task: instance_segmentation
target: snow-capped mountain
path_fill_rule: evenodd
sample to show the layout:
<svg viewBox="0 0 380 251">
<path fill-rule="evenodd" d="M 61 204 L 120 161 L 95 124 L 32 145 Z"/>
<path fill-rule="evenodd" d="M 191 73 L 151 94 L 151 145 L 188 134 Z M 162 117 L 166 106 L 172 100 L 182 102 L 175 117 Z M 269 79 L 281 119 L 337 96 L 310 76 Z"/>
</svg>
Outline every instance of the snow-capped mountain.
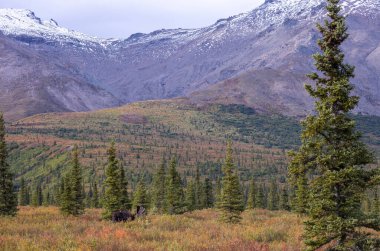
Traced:
<svg viewBox="0 0 380 251">
<path fill-rule="evenodd" d="M 219 20 L 212 25 L 198 29 L 187 29 L 161 30 L 146 34 L 135 34 L 124 40 L 96 38 L 60 27 L 54 20 L 42 21 L 32 11 L 8 9 L 0 10 L 0 31 L 4 34 L 0 39 L 0 51 L 0 90 L 4 90 L 6 85 L 8 94 L 13 92 L 10 86 L 16 85 L 26 92 L 31 88 L 30 83 L 37 82 L 48 98 L 54 100 L 55 107 L 74 111 L 106 107 L 141 100 L 167 98 L 187 95 L 190 102 L 201 104 L 212 102 L 230 102 L 246 104 L 264 112 L 278 112 L 290 115 L 301 115 L 312 109 L 312 103 L 303 89 L 304 75 L 313 70 L 312 54 L 318 51 L 315 43 L 319 36 L 314 25 L 325 17 L 325 3 L 321 0 L 267 0 L 263 5 L 249 12 Z M 353 81 L 356 85 L 356 93 L 362 97 L 358 112 L 380 115 L 380 29 L 380 0 L 347 0 L 342 2 L 343 11 L 348 17 L 350 38 L 344 45 L 348 62 L 357 66 L 357 78 Z M 65 78 L 76 78 L 75 86 L 77 95 L 74 100 L 70 99 L 71 94 L 64 95 L 66 99 L 61 101 L 59 92 L 67 87 Z M 17 118 L 41 111 L 28 104 L 26 113 L 12 117 Z M 91 98 L 87 97 L 87 91 L 81 90 L 82 86 L 93 87 Z M 7 114 L 11 114 L 5 101 L 0 101 L 0 109 L 5 109 Z M 24 70 L 28 65 L 39 66 L 40 71 Z M 59 81 L 40 79 L 46 74 Z M 60 82 L 60 88 L 51 89 L 56 82 Z M 108 97 L 99 102 L 96 95 Z M 24 59 L 23 64 L 17 63 L 20 57 Z M 57 108 L 42 110 L 54 112 Z M 0 100 L 6 96 L 1 91 Z"/>
<path fill-rule="evenodd" d="M 108 40 L 101 39 L 94 37 L 75 31 L 60 27 L 55 19 L 46 20 L 42 20 L 38 17 L 32 11 L 23 9 L 0 9 L 0 30 L 6 35 L 17 37 L 33 37 L 43 39 L 46 41 L 52 41 L 65 43 L 77 43 L 83 45 L 88 45 L 88 43 L 99 44 L 107 44 Z"/>
</svg>

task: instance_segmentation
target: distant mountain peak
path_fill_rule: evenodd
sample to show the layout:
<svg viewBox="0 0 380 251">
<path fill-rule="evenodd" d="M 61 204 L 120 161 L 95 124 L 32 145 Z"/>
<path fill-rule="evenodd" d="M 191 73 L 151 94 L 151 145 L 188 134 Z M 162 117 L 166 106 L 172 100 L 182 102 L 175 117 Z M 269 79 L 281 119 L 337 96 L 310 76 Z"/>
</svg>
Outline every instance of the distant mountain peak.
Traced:
<svg viewBox="0 0 380 251">
<path fill-rule="evenodd" d="M 37 111 L 42 112 L 46 111 L 45 106 L 33 105 L 22 100 L 17 105 L 20 95 L 38 90 L 43 97 L 48 97 L 55 110 L 81 110 L 112 105 L 109 100 L 117 100 L 124 103 L 146 100 L 187 96 L 200 103 L 215 102 L 244 104 L 258 109 L 293 115 L 301 115 L 311 108 L 311 102 L 304 90 L 305 74 L 314 70 L 312 54 L 319 50 L 315 43 L 320 36 L 315 28 L 315 24 L 326 18 L 325 0 L 268 0 L 260 6 L 251 11 L 219 20 L 212 25 L 197 29 L 163 29 L 147 33 L 137 33 L 124 40 L 116 39 L 103 40 L 61 27 L 55 20 L 42 20 L 29 10 L 6 9 L 0 10 L 0 31 L 6 35 L 0 37 L 0 47 L 7 48 L 0 52 L 9 54 L 12 60 L 0 60 L 0 108 L 10 114 L 15 106 L 16 113 L 24 108 L 33 114 Z M 380 0 L 347 0 L 342 2 L 343 14 L 347 15 L 350 37 L 344 45 L 347 62 L 356 66 L 355 93 L 362 97 L 358 111 L 370 114 L 380 115 L 380 37 L 378 32 L 380 25 Z M 95 88 L 90 94 L 79 97 L 73 93 L 86 93 L 85 86 Z M 101 91 L 108 93 L 109 99 L 99 99 L 105 95 Z M 70 95 L 79 100 L 74 107 L 70 105 L 75 101 Z M 199 91 L 199 95 L 190 94 Z"/>
<path fill-rule="evenodd" d="M 5 35 L 16 36 L 14 37 L 21 36 L 42 37 L 48 40 L 60 42 L 73 42 L 71 41 L 79 42 L 77 41 L 86 42 L 100 43 L 104 42 L 104 40 L 65 28 L 59 26 L 57 22 L 53 19 L 43 21 L 38 17 L 36 16 L 34 12 L 26 9 L 0 9 L 0 29 Z"/>
</svg>

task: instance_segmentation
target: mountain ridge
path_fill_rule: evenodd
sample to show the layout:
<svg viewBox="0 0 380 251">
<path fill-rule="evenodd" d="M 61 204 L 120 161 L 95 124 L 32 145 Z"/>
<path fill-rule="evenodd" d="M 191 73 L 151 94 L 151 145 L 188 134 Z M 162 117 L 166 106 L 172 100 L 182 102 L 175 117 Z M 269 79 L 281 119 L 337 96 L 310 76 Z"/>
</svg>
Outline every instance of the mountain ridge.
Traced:
<svg viewBox="0 0 380 251">
<path fill-rule="evenodd" d="M 144 100 L 159 99 L 187 96 L 192 102 L 207 103 L 211 100 L 220 100 L 219 93 L 227 97 L 235 94 L 222 91 L 226 82 L 236 83 L 235 88 L 246 95 L 245 101 L 235 99 L 237 103 L 242 103 L 264 112 L 272 112 L 295 116 L 303 115 L 312 109 L 312 101 L 303 89 L 304 75 L 314 70 L 311 55 L 318 51 L 315 41 L 319 38 L 314 24 L 324 19 L 324 5 L 322 0 L 305 1 L 295 0 L 276 0 L 267 2 L 252 11 L 219 20 L 213 25 L 198 29 L 186 29 L 158 30 L 148 34 L 138 33 L 124 39 L 98 39 L 64 29 L 62 34 L 50 35 L 50 31 L 57 29 L 56 22 L 42 21 L 27 11 L 22 15 L 31 15 L 35 25 L 46 24 L 50 30 L 45 37 L 40 30 L 32 29 L 29 33 L 20 29 L 14 35 L 4 30 L 4 22 L 0 29 L 5 34 L 4 39 L 10 39 L 24 49 L 31 51 L 40 57 L 58 59 L 57 64 L 65 65 L 75 74 L 99 91 L 108 93 L 116 102 L 108 105 L 123 104 Z M 356 94 L 363 98 L 356 112 L 371 114 L 380 116 L 380 79 L 378 59 L 380 55 L 380 35 L 377 28 L 380 24 L 380 3 L 373 0 L 349 0 L 342 5 L 343 11 L 348 15 L 351 37 L 344 47 L 348 63 L 357 65 Z M 259 92 L 245 93 L 245 86 L 253 91 L 267 89 L 267 92 Z M 271 101 L 276 109 L 264 109 Z M 84 94 L 80 80 L 77 84 L 80 93 Z M 38 79 L 41 75 L 34 75 L 27 78 Z M 206 101 L 203 97 L 202 92 L 208 93 Z M 255 102 L 261 98 L 270 102 Z M 248 83 L 252 77 L 256 78 L 254 83 Z M 0 12 L 0 20 L 4 20 L 4 15 Z M 70 111 L 76 111 L 80 107 L 73 107 Z M 255 74 L 263 78 L 254 77 Z"/>
</svg>

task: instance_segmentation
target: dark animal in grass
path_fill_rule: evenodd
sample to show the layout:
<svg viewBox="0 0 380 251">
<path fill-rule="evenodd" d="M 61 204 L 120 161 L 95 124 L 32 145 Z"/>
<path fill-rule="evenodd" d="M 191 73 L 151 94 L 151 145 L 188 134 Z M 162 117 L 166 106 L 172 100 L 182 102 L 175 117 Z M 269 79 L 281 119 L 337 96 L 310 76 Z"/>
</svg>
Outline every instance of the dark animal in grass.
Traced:
<svg viewBox="0 0 380 251">
<path fill-rule="evenodd" d="M 135 219 L 135 214 L 133 214 L 130 212 L 126 210 L 117 210 L 119 211 L 114 211 L 112 214 L 112 221 L 115 222 L 120 222 L 131 221 Z"/>
<path fill-rule="evenodd" d="M 140 217 L 144 215 L 145 213 L 146 212 L 144 207 L 138 206 L 137 207 L 136 214 L 132 214 L 130 211 L 126 210 L 122 210 L 114 211 L 112 214 L 112 221 L 115 222 L 122 222 L 131 221 L 135 220 L 136 217 Z"/>
</svg>

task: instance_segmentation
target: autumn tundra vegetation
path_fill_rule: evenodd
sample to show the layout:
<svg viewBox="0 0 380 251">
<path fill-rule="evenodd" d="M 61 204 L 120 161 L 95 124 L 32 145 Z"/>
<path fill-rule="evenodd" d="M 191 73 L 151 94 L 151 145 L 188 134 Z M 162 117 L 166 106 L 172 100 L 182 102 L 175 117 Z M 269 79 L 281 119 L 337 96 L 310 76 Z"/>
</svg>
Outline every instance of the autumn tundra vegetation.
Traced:
<svg viewBox="0 0 380 251">
<path fill-rule="evenodd" d="M 318 72 L 308 75 L 314 84 L 304 86 L 315 102 L 315 113 L 302 121 L 300 130 L 292 132 L 302 133 L 299 147 L 286 155 L 287 150 L 296 148 L 297 140 L 280 141 L 287 137 L 279 133 L 268 142 L 257 136 L 271 136 L 259 130 L 243 130 L 250 127 L 236 119 L 240 116 L 253 115 L 260 121 L 261 117 L 242 106 L 210 106 L 207 112 L 202 111 L 203 122 L 193 122 L 200 113 L 177 101 L 158 103 L 166 107 L 181 105 L 165 115 L 172 120 L 167 124 L 161 124 L 158 117 L 149 118 L 157 123 L 151 123 L 143 116 L 123 116 L 122 120 L 142 124 L 144 128 L 128 127 L 130 134 L 123 132 L 105 146 L 103 137 L 111 133 L 115 137 L 118 120 L 102 111 L 88 115 L 85 119 L 91 121 L 92 116 L 103 114 L 102 122 L 107 131 L 99 135 L 93 127 L 89 135 L 103 140 L 87 142 L 87 153 L 81 148 L 84 135 L 72 120 L 70 130 L 56 131 L 60 124 L 65 127 L 65 122 L 50 125 L 28 124 L 35 117 L 11 126 L 9 139 L 17 140 L 23 132 L 50 135 L 42 140 L 51 141 L 51 149 L 55 149 L 59 136 L 70 134 L 70 146 L 64 162 L 67 167 L 63 173 L 56 174 L 52 169 L 46 179 L 31 186 L 27 184 L 28 173 L 18 179 L 16 192 L 9 162 L 13 161 L 11 144 L 7 147 L 4 119 L 0 116 L 0 238 L 0 249 L 5 250 L 250 250 L 378 250 L 380 246 L 379 232 L 380 228 L 380 204 L 378 190 L 380 175 L 375 156 L 364 144 L 351 113 L 358 103 L 359 97 L 352 95 L 353 86 L 349 80 L 354 77 L 354 67 L 345 63 L 340 46 L 348 37 L 345 19 L 340 13 L 339 0 L 327 0 L 328 19 L 317 27 L 322 36 L 318 43 L 321 51 L 313 56 Z M 289 163 L 288 176 L 274 175 L 267 179 L 259 179 L 259 175 L 246 172 L 240 168 L 250 159 L 254 164 L 260 149 L 261 156 L 272 156 L 267 165 Z M 126 162 L 127 156 L 118 150 L 123 141 L 138 142 L 145 147 L 134 155 L 134 162 Z M 212 159 L 223 158 L 218 165 L 200 166 L 199 160 L 208 156 L 203 151 L 213 152 Z M 144 166 L 148 160 L 157 164 L 138 175 L 131 175 L 131 165 Z M 225 112 L 230 109 L 235 109 L 222 124 L 221 117 L 212 117 L 212 113 Z M 95 164 L 101 156 L 107 158 L 103 170 L 87 167 Z M 202 132 L 208 124 L 207 118 L 213 118 L 212 137 Z M 62 156 L 51 150 L 49 154 L 55 161 L 48 164 L 62 163 Z M 163 152 L 162 144 L 172 144 L 177 151 Z M 91 149 L 98 151 L 100 147 L 108 149 L 96 155 Z M 241 130 L 235 132 L 230 128 L 237 123 Z M 284 125 L 292 122 L 282 117 L 273 117 L 284 121 Z M 180 138 L 185 145 L 181 146 L 172 138 Z M 190 120 L 193 127 L 185 127 L 185 120 Z M 196 149 L 192 159 L 187 149 Z M 264 142 L 271 145 L 266 148 L 257 147 Z M 145 114 L 140 105 L 131 106 Z M 114 115 L 129 107 L 111 111 Z M 247 136 L 247 131 L 254 133 L 254 139 Z M 152 134 L 142 141 L 141 134 Z M 231 135 L 222 132 L 227 128 L 231 129 Z M 44 121 L 57 119 L 53 114 Z M 179 114 L 183 115 L 184 121 L 176 119 Z M 149 150 L 160 153 L 148 156 Z M 189 164 L 196 164 L 190 172 Z M 220 136 L 225 147 L 220 147 Z M 146 156 L 141 164 L 141 155 Z M 281 173 L 281 167 L 274 172 Z M 252 143 L 256 148 L 248 147 Z"/>
</svg>

